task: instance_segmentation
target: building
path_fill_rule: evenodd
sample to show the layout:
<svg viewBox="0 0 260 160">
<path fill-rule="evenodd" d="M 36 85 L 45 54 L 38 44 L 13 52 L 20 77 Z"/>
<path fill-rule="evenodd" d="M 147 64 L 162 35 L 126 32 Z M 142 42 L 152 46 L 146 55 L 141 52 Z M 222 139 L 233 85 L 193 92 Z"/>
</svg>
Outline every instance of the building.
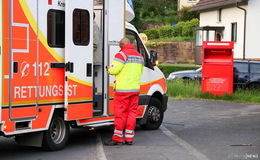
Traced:
<svg viewBox="0 0 260 160">
<path fill-rule="evenodd" d="M 234 41 L 235 45 L 234 52 L 234 58 L 239 59 L 255 59 L 260 60 L 260 50 L 258 46 L 258 38 L 260 38 L 260 33 L 258 30 L 260 27 L 260 23 L 257 17 L 260 17 L 260 0 L 200 0 L 195 7 L 193 7 L 192 11 L 200 11 L 200 25 L 197 29 L 196 45 L 199 47 L 203 41 Z M 199 62 L 200 57 L 199 48 L 196 55 Z"/>
<path fill-rule="evenodd" d="M 102 5 L 103 4 L 103 0 L 94 0 L 94 5 Z"/>
<path fill-rule="evenodd" d="M 184 7 L 190 7 L 195 5 L 200 1 L 198 0 L 178 0 L 178 10 L 182 9 Z"/>
</svg>

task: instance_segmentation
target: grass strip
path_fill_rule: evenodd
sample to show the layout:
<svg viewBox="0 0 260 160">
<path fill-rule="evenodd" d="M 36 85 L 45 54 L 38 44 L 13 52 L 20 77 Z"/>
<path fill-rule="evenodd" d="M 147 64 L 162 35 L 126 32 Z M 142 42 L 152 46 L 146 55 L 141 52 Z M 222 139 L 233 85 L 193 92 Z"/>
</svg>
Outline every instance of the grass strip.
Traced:
<svg viewBox="0 0 260 160">
<path fill-rule="evenodd" d="M 260 90 L 254 89 L 248 90 L 250 89 L 243 89 L 239 88 L 235 90 L 234 94 L 232 96 L 227 94 L 226 94 L 222 96 L 218 96 L 212 95 L 208 93 L 202 93 L 201 90 L 201 83 L 199 82 L 189 81 L 189 82 L 181 80 L 177 80 L 175 81 L 171 81 L 167 82 L 168 91 L 168 95 L 173 98 L 177 100 L 188 98 L 202 99 L 217 100 L 227 101 L 243 103 L 260 103 Z"/>
</svg>

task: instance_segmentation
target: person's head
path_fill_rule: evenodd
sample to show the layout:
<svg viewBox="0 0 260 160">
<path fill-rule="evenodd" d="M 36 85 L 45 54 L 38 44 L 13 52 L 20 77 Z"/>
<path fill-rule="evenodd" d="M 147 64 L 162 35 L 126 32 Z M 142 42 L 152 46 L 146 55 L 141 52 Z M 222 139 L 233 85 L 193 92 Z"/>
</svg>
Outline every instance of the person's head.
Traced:
<svg viewBox="0 0 260 160">
<path fill-rule="evenodd" d="M 120 40 L 119 43 L 120 48 L 123 48 L 125 45 L 130 44 L 130 40 L 128 38 L 124 38 Z"/>
</svg>

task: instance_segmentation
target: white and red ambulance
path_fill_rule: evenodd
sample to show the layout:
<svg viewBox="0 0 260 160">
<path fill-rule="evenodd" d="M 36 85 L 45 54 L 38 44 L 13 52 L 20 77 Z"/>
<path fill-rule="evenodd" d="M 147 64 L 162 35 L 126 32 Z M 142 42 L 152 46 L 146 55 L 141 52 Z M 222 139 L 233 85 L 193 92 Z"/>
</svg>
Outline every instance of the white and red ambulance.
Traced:
<svg viewBox="0 0 260 160">
<path fill-rule="evenodd" d="M 141 91 L 138 112 L 138 124 L 147 129 L 156 129 L 161 125 L 167 105 L 166 87 L 165 78 L 161 71 L 153 64 L 156 59 L 156 52 L 149 53 L 139 37 L 136 29 L 128 22 L 134 18 L 133 10 L 125 0 L 105 0 L 100 3 L 94 2 L 94 0 L 0 0 L 0 15 L 2 19 L 0 23 L 0 69 L 2 73 L 0 77 L 0 133 L 4 136 L 15 136 L 18 143 L 33 146 L 41 146 L 49 150 L 57 150 L 63 148 L 68 140 L 70 127 L 95 127 L 113 125 L 114 115 L 113 101 L 114 93 L 113 86 L 114 78 L 108 75 L 105 69 L 119 49 L 118 41 L 124 37 L 128 37 L 145 59 L 145 65 L 143 75 L 141 79 Z M 99 42 L 97 46 L 93 45 L 94 29 L 94 23 L 98 26 Z M 94 52 L 95 47 L 99 47 L 98 53 Z"/>
</svg>

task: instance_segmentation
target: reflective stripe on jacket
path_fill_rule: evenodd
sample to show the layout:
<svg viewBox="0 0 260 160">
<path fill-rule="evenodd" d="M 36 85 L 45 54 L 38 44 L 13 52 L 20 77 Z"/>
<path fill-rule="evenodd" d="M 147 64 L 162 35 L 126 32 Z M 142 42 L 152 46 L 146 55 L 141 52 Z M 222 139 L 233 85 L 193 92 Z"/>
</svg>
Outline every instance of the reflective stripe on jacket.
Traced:
<svg viewBox="0 0 260 160">
<path fill-rule="evenodd" d="M 115 75 L 116 83 L 115 88 L 116 92 L 139 92 L 140 88 L 140 79 L 142 74 L 144 62 L 144 60 L 141 54 L 137 52 L 133 44 L 128 44 L 123 47 L 120 51 L 120 52 L 116 54 L 108 71 L 109 74 L 114 75 Z"/>
</svg>

